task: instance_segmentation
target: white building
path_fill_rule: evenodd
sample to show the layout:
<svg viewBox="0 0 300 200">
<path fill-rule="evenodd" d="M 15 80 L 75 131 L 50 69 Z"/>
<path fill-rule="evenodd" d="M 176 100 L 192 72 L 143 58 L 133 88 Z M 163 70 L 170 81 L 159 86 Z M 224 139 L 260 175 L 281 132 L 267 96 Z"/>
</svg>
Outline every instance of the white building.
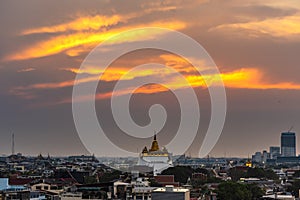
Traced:
<svg viewBox="0 0 300 200">
<path fill-rule="evenodd" d="M 190 193 L 189 189 L 178 188 L 174 188 L 174 186 L 172 185 L 166 185 L 166 187 L 162 188 L 155 189 L 152 193 L 151 198 L 152 196 L 152 200 L 171 200 L 169 199 L 176 200 L 190 200 Z"/>
<path fill-rule="evenodd" d="M 263 198 L 267 198 L 277 200 L 295 200 L 295 197 L 291 195 L 276 194 L 271 194 L 273 195 L 267 195 L 263 196 Z"/>
<path fill-rule="evenodd" d="M 160 150 L 157 139 L 156 140 L 156 135 L 154 135 L 154 138 L 150 149 L 148 150 L 146 146 L 144 148 L 141 154 L 140 155 L 137 166 L 145 166 L 153 168 L 153 172 L 154 176 L 155 176 L 160 173 L 164 170 L 170 167 L 173 167 L 173 163 L 172 161 L 171 154 L 166 150 L 168 149 L 164 148 L 161 150 Z"/>
</svg>

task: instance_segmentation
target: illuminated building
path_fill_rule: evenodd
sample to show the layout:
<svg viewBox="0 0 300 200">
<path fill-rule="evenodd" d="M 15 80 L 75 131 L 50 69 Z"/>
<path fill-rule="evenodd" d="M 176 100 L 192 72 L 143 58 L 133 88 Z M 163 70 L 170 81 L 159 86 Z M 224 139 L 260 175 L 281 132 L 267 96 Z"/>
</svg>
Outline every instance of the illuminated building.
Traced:
<svg viewBox="0 0 300 200">
<path fill-rule="evenodd" d="M 245 164 L 247 167 L 252 167 L 252 163 L 250 159 L 249 158 Z"/>
</svg>

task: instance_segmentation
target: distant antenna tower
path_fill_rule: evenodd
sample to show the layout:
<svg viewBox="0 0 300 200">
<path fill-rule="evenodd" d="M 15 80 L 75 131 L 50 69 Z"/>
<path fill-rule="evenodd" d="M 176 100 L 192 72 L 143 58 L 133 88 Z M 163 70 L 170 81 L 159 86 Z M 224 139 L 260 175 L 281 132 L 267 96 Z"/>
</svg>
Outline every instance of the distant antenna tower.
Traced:
<svg viewBox="0 0 300 200">
<path fill-rule="evenodd" d="M 12 155 L 16 154 L 15 153 L 15 145 L 14 136 L 14 132 L 12 135 Z"/>
</svg>

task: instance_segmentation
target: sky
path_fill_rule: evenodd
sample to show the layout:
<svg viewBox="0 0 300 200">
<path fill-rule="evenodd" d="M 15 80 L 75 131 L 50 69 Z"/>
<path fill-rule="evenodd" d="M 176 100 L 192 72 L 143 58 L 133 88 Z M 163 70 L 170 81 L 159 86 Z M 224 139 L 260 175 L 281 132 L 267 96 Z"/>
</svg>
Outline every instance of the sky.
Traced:
<svg viewBox="0 0 300 200">
<path fill-rule="evenodd" d="M 98 81 L 99 75 L 102 75 L 96 94 L 96 111 L 100 122 L 111 135 L 115 135 L 119 131 L 110 115 L 109 106 L 110 95 L 117 81 L 131 68 L 146 63 L 160 63 L 176 70 L 185 77 L 196 92 L 201 111 L 201 120 L 197 136 L 186 153 L 197 157 L 210 117 L 211 105 L 208 87 L 192 65 L 186 60 L 169 52 L 149 49 L 127 53 L 112 63 L 109 71 L 103 73 L 100 66 L 89 66 L 83 70 L 79 70 L 83 61 L 96 46 L 118 33 L 136 28 L 151 27 L 166 28 L 182 32 L 202 45 L 218 67 L 226 90 L 227 102 L 227 113 L 223 131 L 217 143 L 209 154 L 211 156 L 241 156 L 246 157 L 257 151 L 280 145 L 280 133 L 291 128 L 297 135 L 297 144 L 300 144 L 300 78 L 300 4 L 298 0 L 283 1 L 279 0 L 224 0 L 174 0 L 160 1 L 134 0 L 130 1 L 94 0 L 90 1 L 78 0 L 66 1 L 48 0 L 44 1 L 32 0 L 22 1 L 0 1 L 0 154 L 11 154 L 11 135 L 15 133 L 15 151 L 28 155 L 46 154 L 55 155 L 72 155 L 94 153 L 88 151 L 80 139 L 73 120 L 72 109 L 72 92 L 76 75 L 84 74 L 86 78 L 82 79 L 80 84 Z M 149 123 L 148 109 L 155 103 L 164 105 L 169 117 L 158 136 L 161 145 L 167 145 L 173 132 L 177 131 L 180 112 L 176 99 L 170 90 L 185 90 L 185 85 L 173 76 L 171 71 L 158 71 L 155 67 L 147 70 L 137 70 L 130 76 L 125 77 L 124 83 L 129 80 L 146 79 L 152 80 L 161 79 L 167 88 L 153 84 L 147 85 L 136 90 L 131 100 L 130 109 L 133 120 L 138 124 L 144 126 Z M 126 46 L 130 41 L 139 41 L 143 39 L 154 39 L 158 36 L 153 33 L 144 32 L 137 35 L 130 35 L 115 41 L 111 49 L 117 44 Z M 141 142 L 136 151 L 143 145 L 150 145 L 151 138 L 145 141 L 126 141 L 126 145 L 135 149 L 136 142 Z M 121 99 L 128 91 L 124 87 L 119 94 Z M 300 153 L 300 145 L 297 145 L 297 152 Z M 104 141 L 99 141 L 100 147 Z"/>
</svg>

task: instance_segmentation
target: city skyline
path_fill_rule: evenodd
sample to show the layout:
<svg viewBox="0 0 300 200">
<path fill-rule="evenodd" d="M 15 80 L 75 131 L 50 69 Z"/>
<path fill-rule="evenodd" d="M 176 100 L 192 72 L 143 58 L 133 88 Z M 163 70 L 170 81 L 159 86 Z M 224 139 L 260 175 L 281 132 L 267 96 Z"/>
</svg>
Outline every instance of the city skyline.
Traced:
<svg viewBox="0 0 300 200">
<path fill-rule="evenodd" d="M 90 51 L 106 39 L 117 33 L 135 28 L 150 27 L 168 28 L 184 33 L 202 45 L 218 67 L 225 86 L 227 98 L 227 114 L 223 131 L 216 145 L 208 155 L 219 157 L 246 157 L 257 151 L 273 146 L 280 146 L 280 134 L 289 130 L 292 125 L 296 136 L 300 131 L 300 84 L 299 80 L 300 46 L 300 4 L 295 1 L 268 0 L 263 2 L 256 0 L 241 1 L 237 0 L 226 1 L 216 0 L 191 1 L 187 3 L 182 1 L 135 1 L 126 3 L 111 1 L 92 2 L 72 1 L 63 2 L 57 1 L 49 1 L 39 2 L 31 0 L 25 2 L 15 1 L 1 2 L 0 23 L 1 27 L 0 40 L 0 154 L 10 154 L 12 150 L 12 133 L 15 138 L 14 151 L 29 155 L 45 154 L 58 155 L 88 154 L 78 135 L 73 121 L 72 108 L 72 90 L 76 75 L 81 73 L 96 76 L 102 73 L 96 67 L 81 71 L 77 70 Z M 97 94 L 96 109 L 98 113 L 104 113 L 106 118 L 101 120 L 106 126 L 106 130 L 112 134 L 119 131 L 111 122 L 107 106 L 107 96 L 111 91 L 117 79 L 133 66 L 156 62 L 172 67 L 184 75 L 196 91 L 200 106 L 200 126 L 197 136 L 187 153 L 196 156 L 199 151 L 204 134 L 208 127 L 211 111 L 210 96 L 206 86 L 186 60 L 168 52 L 149 50 L 144 50 L 126 54 L 112 64 L 111 74 L 103 77 Z M 174 96 L 163 87 L 145 87 L 136 92 L 133 98 L 132 116 L 136 123 L 143 126 L 149 123 L 148 109 L 153 103 L 161 103 L 166 109 L 170 117 L 159 137 L 163 147 L 169 142 L 169 138 L 177 128 L 179 117 L 178 102 L 173 100 Z M 138 71 L 131 79 L 147 78 L 151 80 L 160 78 L 160 74 L 153 69 L 146 72 Z M 185 90 L 181 82 L 172 82 L 173 76 L 166 73 L 166 84 L 171 86 L 176 90 Z M 138 38 L 130 36 L 117 42 L 122 44 Z M 150 38 L 154 35 L 145 33 L 137 39 Z M 300 153 L 299 144 L 296 148 L 296 156 Z M 296 144 L 300 143 L 300 137 L 296 137 Z M 128 146 L 135 144 L 128 140 Z M 153 133 L 140 133 L 149 136 Z"/>
<path fill-rule="evenodd" d="M 264 152 L 268 153 L 268 159 L 275 159 L 279 156 L 283 157 L 287 156 L 288 157 L 296 157 L 300 156 L 300 154 L 286 155 L 285 154 L 282 149 L 282 144 L 283 146 L 282 139 L 282 135 L 285 134 L 291 134 L 293 135 L 295 139 L 294 138 L 295 142 L 298 134 L 294 132 L 290 132 L 291 129 L 286 132 L 283 132 L 279 135 L 281 135 L 280 143 L 276 144 L 273 145 L 266 148 L 256 149 L 255 151 L 254 148 L 252 153 L 256 152 L 253 156 L 257 153 L 260 153 L 259 157 L 264 155 L 258 150 L 261 150 L 264 154 Z M 1 154 L 3 156 L 14 155 L 19 154 L 23 155 L 23 154 L 22 152 L 15 152 L 15 141 L 14 134 L 12 134 L 11 143 L 11 153 Z M 208 157 L 223 158 L 250 158 L 248 153 L 248 156 L 235 156 L 225 155 L 227 154 L 216 156 L 209 154 Z M 63 157 L 73 155 L 83 155 L 85 154 L 75 153 L 76 154 L 71 154 L 67 155 L 67 154 L 54 155 L 54 157 Z M 120 157 L 124 158 L 128 157 L 129 158 L 134 157 L 137 159 L 136 155 L 123 156 L 119 156 L 117 155 L 114 157 Z M 40 152 L 39 151 L 38 156 L 42 155 L 41 156 L 45 155 L 50 156 L 49 152 Z M 192 156 L 193 155 L 188 152 L 187 151 L 184 155 L 188 157 L 192 157 Z M 100 156 L 98 158 L 108 158 L 111 156 Z M 29 156 L 35 156 L 37 155 L 31 154 L 24 154 L 24 155 Z M 94 155 L 94 153 L 89 152 L 86 154 Z M 295 143 L 295 150 L 297 149 L 297 145 Z M 181 155 L 177 154 L 179 155 L 172 155 L 176 157 Z M 145 151 L 146 145 L 144 149 L 141 150 Z M 199 156 L 195 156 L 193 157 L 198 157 Z M 155 134 L 154 137 L 156 136 Z M 269 153 L 268 151 L 269 148 Z"/>
</svg>

